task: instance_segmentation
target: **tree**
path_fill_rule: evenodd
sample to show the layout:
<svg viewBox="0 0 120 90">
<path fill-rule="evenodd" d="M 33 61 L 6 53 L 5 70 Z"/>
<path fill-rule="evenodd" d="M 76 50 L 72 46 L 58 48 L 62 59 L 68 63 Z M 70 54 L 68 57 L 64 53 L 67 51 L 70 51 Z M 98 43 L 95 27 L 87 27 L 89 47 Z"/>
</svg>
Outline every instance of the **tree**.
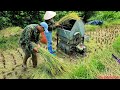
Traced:
<svg viewBox="0 0 120 90">
<path fill-rule="evenodd" d="M 87 20 L 96 13 L 94 12 L 96 11 L 83 11 L 83 15 L 82 15 L 84 23 L 87 23 Z"/>
</svg>

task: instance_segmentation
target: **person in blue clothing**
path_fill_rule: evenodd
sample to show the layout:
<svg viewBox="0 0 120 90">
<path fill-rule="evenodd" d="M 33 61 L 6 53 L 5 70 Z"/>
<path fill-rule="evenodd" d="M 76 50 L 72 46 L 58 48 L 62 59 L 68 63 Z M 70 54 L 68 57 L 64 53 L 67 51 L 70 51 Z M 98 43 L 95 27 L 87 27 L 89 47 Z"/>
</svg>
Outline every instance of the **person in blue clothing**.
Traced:
<svg viewBox="0 0 120 90">
<path fill-rule="evenodd" d="M 52 45 L 52 31 L 61 25 L 57 24 L 56 25 L 53 19 L 56 15 L 56 12 L 52 11 L 46 11 L 45 16 L 44 14 L 44 19 L 45 21 L 48 25 L 48 32 L 45 31 L 45 33 L 47 40 L 47 45 L 48 51 L 52 54 L 56 53 L 55 52 L 55 50 L 53 50 Z"/>
</svg>

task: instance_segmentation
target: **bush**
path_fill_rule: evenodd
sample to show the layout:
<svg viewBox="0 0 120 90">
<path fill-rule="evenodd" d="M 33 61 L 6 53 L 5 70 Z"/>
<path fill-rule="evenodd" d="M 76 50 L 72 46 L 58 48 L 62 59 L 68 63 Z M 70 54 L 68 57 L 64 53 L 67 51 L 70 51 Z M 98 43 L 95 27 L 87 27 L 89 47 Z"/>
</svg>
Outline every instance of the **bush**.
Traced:
<svg viewBox="0 0 120 90">
<path fill-rule="evenodd" d="M 89 22 L 91 20 L 97 20 L 95 19 L 99 20 L 108 21 L 120 19 L 120 12 L 118 11 L 119 12 L 115 11 L 97 11 L 94 16 L 93 14 L 91 18 L 89 18 Z"/>
<path fill-rule="evenodd" d="M 12 23 L 10 23 L 10 19 L 7 17 L 2 17 L 4 16 L 0 17 L 0 30 L 7 27 L 12 25 Z"/>
<path fill-rule="evenodd" d="M 33 23 L 39 23 L 40 21 L 44 21 L 43 17 L 45 13 L 45 11 L 0 11 L 0 29 L 5 28 L 11 26 L 18 26 L 23 28 L 27 25 Z M 57 14 L 54 19 L 56 21 L 60 20 L 60 18 L 61 18 L 67 14 L 71 12 L 77 12 L 80 16 L 82 16 L 80 15 L 85 16 L 85 20 L 89 19 L 92 15 L 92 14 L 91 12 L 81 11 L 56 11 Z"/>
<path fill-rule="evenodd" d="M 14 26 L 18 26 L 24 28 L 27 24 L 34 23 L 38 23 L 43 20 L 43 14 L 46 12 L 42 11 L 1 11 L 0 14 L 0 29 L 2 29 L 9 26 L 13 25 Z"/>
</svg>

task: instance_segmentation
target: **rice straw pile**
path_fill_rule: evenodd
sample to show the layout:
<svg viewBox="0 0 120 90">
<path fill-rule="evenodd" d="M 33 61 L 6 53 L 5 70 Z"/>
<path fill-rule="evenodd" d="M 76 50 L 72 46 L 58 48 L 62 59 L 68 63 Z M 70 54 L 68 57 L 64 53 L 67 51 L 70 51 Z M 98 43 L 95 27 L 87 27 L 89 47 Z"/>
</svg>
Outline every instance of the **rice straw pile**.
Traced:
<svg viewBox="0 0 120 90">
<path fill-rule="evenodd" d="M 70 13 L 66 15 L 57 22 L 58 24 L 62 24 L 63 23 L 67 20 L 71 20 L 71 19 L 75 20 L 79 20 L 80 18 L 78 15 L 78 13 L 73 12 L 71 13 Z"/>
<path fill-rule="evenodd" d="M 47 51 L 46 49 L 42 48 L 40 48 L 39 51 L 40 56 L 42 56 L 42 57 L 45 61 L 46 62 L 42 63 L 41 67 L 42 71 L 47 72 L 47 74 L 53 76 L 61 74 L 65 71 L 65 65 L 61 60 L 56 57 L 58 56 L 54 56 Z"/>
</svg>

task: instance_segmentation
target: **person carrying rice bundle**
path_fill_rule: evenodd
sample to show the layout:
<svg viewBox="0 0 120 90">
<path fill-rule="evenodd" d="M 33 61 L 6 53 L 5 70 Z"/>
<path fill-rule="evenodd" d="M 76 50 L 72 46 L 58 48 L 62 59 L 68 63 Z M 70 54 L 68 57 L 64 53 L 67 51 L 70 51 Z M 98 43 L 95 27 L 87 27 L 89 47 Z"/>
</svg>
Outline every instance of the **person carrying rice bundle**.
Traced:
<svg viewBox="0 0 120 90">
<path fill-rule="evenodd" d="M 40 33 L 41 33 L 45 31 L 47 32 L 48 30 L 48 24 L 46 22 L 42 22 L 39 24 L 31 24 L 26 26 L 23 31 L 20 38 L 19 43 L 22 49 L 25 54 L 23 61 L 23 65 L 22 66 L 25 71 L 27 67 L 27 62 L 28 58 L 32 55 L 33 68 L 35 68 L 37 65 L 37 53 L 40 47 L 40 41 L 39 43 L 40 39 L 39 37 Z M 34 43 L 37 45 L 32 44 Z"/>
</svg>

